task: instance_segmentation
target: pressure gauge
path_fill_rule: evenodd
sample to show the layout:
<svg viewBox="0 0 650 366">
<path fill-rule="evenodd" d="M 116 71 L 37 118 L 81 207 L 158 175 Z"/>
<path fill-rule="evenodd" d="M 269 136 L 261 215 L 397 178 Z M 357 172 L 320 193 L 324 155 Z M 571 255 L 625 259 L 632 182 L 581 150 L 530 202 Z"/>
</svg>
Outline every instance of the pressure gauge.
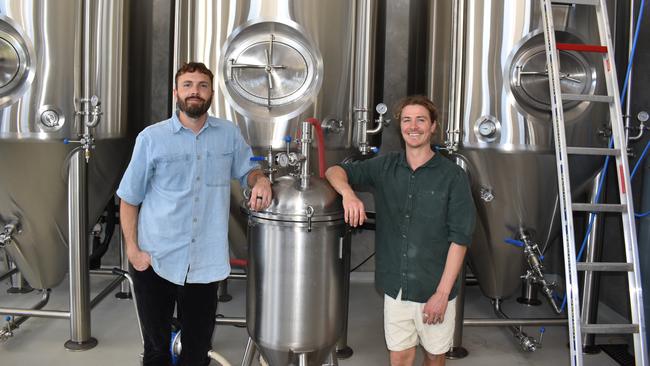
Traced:
<svg viewBox="0 0 650 366">
<path fill-rule="evenodd" d="M 289 166 L 290 161 L 289 160 L 289 156 L 286 154 L 282 153 L 277 155 L 277 162 L 281 167 L 285 167 Z"/>
<path fill-rule="evenodd" d="M 476 122 L 474 127 L 474 131 L 478 138 L 483 141 L 487 142 L 491 142 L 496 140 L 500 132 L 500 123 L 494 116 L 486 115 L 479 118 Z"/>
<path fill-rule="evenodd" d="M 376 107 L 376 110 L 378 114 L 382 115 L 386 113 L 388 109 L 387 105 L 383 103 L 378 103 Z"/>
<path fill-rule="evenodd" d="M 481 123 L 478 125 L 479 134 L 484 137 L 489 137 L 493 136 L 496 131 L 496 125 L 494 121 L 488 120 L 486 120 Z"/>
</svg>

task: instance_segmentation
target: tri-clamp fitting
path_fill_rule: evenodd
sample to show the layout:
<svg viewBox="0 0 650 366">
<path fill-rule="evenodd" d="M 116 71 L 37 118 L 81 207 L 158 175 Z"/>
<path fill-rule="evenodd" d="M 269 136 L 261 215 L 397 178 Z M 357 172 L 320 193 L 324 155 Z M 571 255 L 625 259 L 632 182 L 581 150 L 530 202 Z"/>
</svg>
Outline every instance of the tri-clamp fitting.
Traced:
<svg viewBox="0 0 650 366">
<path fill-rule="evenodd" d="M 17 223 L 10 223 L 6 225 L 5 225 L 3 229 L 0 233 L 0 248 L 3 247 L 13 241 L 13 235 L 20 232 L 20 230 Z"/>
</svg>

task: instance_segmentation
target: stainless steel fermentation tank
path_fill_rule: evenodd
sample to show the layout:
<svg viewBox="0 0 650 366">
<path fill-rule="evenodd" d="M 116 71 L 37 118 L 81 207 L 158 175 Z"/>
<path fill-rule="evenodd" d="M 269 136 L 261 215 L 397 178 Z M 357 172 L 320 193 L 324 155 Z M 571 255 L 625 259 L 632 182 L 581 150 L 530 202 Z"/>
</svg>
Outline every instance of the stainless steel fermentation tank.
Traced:
<svg viewBox="0 0 650 366">
<path fill-rule="evenodd" d="M 249 333 L 269 365 L 306 365 L 321 366 L 328 355 L 335 358 L 335 345 L 342 335 L 344 330 L 347 302 L 347 272 L 349 268 L 350 236 L 346 232 L 341 199 L 325 180 L 312 176 L 309 168 L 310 126 L 305 121 L 301 135 L 301 154 L 291 153 L 303 162 L 293 164 L 298 168 L 295 174 L 278 178 L 273 185 L 274 200 L 270 207 L 261 212 L 248 211 L 249 265 L 247 295 L 247 323 Z M 278 153 L 280 159 L 289 160 L 286 153 Z"/>
<path fill-rule="evenodd" d="M 370 152 L 368 141 L 357 137 L 367 130 L 373 130 L 374 32 L 377 2 L 373 0 L 330 0 L 198 1 L 179 0 L 176 4 L 174 69 L 187 61 L 202 61 L 216 74 L 212 114 L 235 122 L 258 155 L 268 156 L 268 149 L 284 150 L 286 136 L 296 137 L 302 122 L 311 116 L 320 119 L 324 130 L 325 160 L 330 164 L 341 161 L 359 148 Z M 305 355 L 299 362 L 317 363 L 329 352 L 344 326 L 345 316 L 339 312 L 347 300 L 337 293 L 346 280 L 342 274 L 333 272 L 334 260 L 339 258 L 339 239 L 343 236 L 341 223 L 333 224 L 321 214 L 314 216 L 312 231 L 307 235 L 305 225 L 294 218 L 274 221 L 274 215 L 280 213 L 272 210 L 269 217 L 252 216 L 249 285 L 249 306 L 247 314 L 250 333 L 271 365 L 285 365 L 298 353 Z M 229 242 L 236 257 L 246 257 L 248 220 L 240 213 L 241 187 L 232 186 Z M 298 199 L 316 200 L 331 199 L 332 192 L 325 190 L 327 184 L 314 178 L 314 191 L 297 192 L 291 189 L 291 178 L 280 178 L 274 188 L 276 208 L 288 208 Z M 294 287 L 283 289 L 267 287 L 282 275 Z M 308 320 L 305 306 L 314 306 Z"/>
<path fill-rule="evenodd" d="M 215 93 L 211 110 L 212 114 L 235 122 L 256 152 L 263 156 L 269 146 L 279 150 L 284 147 L 284 136 L 296 136 L 300 122 L 309 117 L 320 118 L 325 129 L 326 161 L 330 164 L 340 161 L 358 147 L 359 121 L 372 121 L 374 81 L 376 5 L 374 0 L 342 0 L 322 1 L 318 0 L 218 1 L 194 1 L 180 0 L 176 3 L 174 64 L 176 70 L 184 61 L 202 61 L 215 72 Z M 244 256 L 245 250 L 244 223 L 231 224 L 231 242 L 237 255 Z M 242 194 L 234 192 L 232 209 L 233 217 L 240 217 L 238 203 Z"/>
<path fill-rule="evenodd" d="M 55 1 L 3 0 L 0 4 L 0 154 L 0 226 L 17 224 L 5 248 L 31 286 L 37 288 L 51 288 L 61 282 L 68 268 L 68 228 L 67 201 L 69 154 L 78 144 L 63 144 L 64 139 L 77 140 L 84 129 L 81 114 L 88 107 L 102 112 L 100 123 L 92 130 L 97 146 L 92 152 L 88 169 L 88 187 L 89 206 L 87 222 L 91 227 L 103 210 L 117 183 L 130 150 L 126 137 L 126 76 L 125 13 L 126 0 L 59 0 Z M 91 47 L 85 47 L 82 42 L 84 11 L 91 17 L 88 37 Z M 96 99 L 101 103 L 94 109 Z"/>
<path fill-rule="evenodd" d="M 479 221 L 469 259 L 484 294 L 493 299 L 511 296 L 520 284 L 525 262 L 522 249 L 505 243 L 504 239 L 518 237 L 520 230 L 527 230 L 544 249 L 559 235 L 556 167 L 552 136 L 548 82 L 539 2 L 534 0 L 456 1 L 432 1 L 430 14 L 431 28 L 429 93 L 442 110 L 441 120 L 447 146 L 456 152 L 459 162 L 467 169 L 476 203 Z M 589 102 L 567 101 L 564 106 L 568 145 L 602 147 L 608 142 L 606 137 L 608 113 L 606 107 Z M 588 54 L 560 50 L 561 84 L 563 92 L 575 94 L 603 94 L 602 61 Z M 595 16 L 582 6 L 554 5 L 554 18 L 558 42 L 598 44 Z M 571 181 L 575 191 L 581 190 L 602 164 L 592 158 L 579 159 L 571 157 Z"/>
</svg>

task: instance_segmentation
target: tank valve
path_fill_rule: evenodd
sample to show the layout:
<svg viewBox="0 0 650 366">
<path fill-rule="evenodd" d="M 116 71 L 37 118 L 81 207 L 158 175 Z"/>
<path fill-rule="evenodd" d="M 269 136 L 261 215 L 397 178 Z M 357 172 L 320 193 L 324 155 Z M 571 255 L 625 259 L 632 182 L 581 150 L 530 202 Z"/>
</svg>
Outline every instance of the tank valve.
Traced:
<svg viewBox="0 0 650 366">
<path fill-rule="evenodd" d="M 82 135 L 80 139 L 76 140 L 64 139 L 63 142 L 65 144 L 75 143 L 80 145 L 80 148 L 84 150 L 84 156 L 87 163 L 89 162 L 91 154 L 90 152 L 95 149 L 95 140 L 90 132 Z"/>
<path fill-rule="evenodd" d="M 14 233 L 19 233 L 20 231 L 18 225 L 18 223 L 12 223 L 5 225 L 3 229 L 0 233 L 0 248 L 1 248 L 10 243 L 13 241 L 13 237 Z"/>
<path fill-rule="evenodd" d="M 7 322 L 5 326 L 1 329 L 0 330 L 0 342 L 4 342 L 8 340 L 9 338 L 13 337 L 13 329 L 15 329 L 15 327 L 13 323 L 13 317 L 8 315 L 5 319 L 6 323 Z"/>
<path fill-rule="evenodd" d="M 521 278 L 533 283 L 541 286 L 542 291 L 547 298 L 557 314 L 561 314 L 561 309 L 557 304 L 554 295 L 554 290 L 557 286 L 556 282 L 546 280 L 543 271 L 544 268 L 542 264 L 544 257 L 540 250 L 538 245 L 532 241 L 527 233 L 523 229 L 520 233 L 522 240 L 505 239 L 507 243 L 513 245 L 523 248 L 529 268 Z"/>
<path fill-rule="evenodd" d="M 480 189 L 480 196 L 481 200 L 488 203 L 494 200 L 495 197 L 492 189 L 488 187 L 482 186 Z"/>
<path fill-rule="evenodd" d="M 520 333 L 517 336 L 520 342 L 520 345 L 523 351 L 528 352 L 535 352 L 539 346 L 537 341 L 533 338 L 528 336 L 520 329 Z"/>
<path fill-rule="evenodd" d="M 275 160 L 274 158 L 272 146 L 269 146 L 266 156 L 254 156 L 249 159 L 252 161 L 257 161 L 262 162 L 262 161 L 266 162 L 267 168 L 263 170 L 267 175 L 272 185 L 274 182 L 274 176 L 277 170 L 274 165 Z"/>
</svg>

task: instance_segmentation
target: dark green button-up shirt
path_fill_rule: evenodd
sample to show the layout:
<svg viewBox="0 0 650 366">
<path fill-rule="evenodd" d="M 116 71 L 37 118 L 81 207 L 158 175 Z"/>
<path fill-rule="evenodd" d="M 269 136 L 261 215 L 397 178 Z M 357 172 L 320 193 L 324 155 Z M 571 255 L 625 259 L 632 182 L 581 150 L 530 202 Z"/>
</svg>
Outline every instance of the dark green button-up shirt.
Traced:
<svg viewBox="0 0 650 366">
<path fill-rule="evenodd" d="M 354 185 L 369 185 L 375 187 L 376 225 L 376 269 L 375 280 L 378 288 L 393 298 L 402 290 L 402 299 L 423 303 L 427 301 L 436 290 L 445 266 L 450 243 L 469 246 L 473 232 L 475 220 L 475 210 L 467 177 L 461 168 L 438 153 L 426 163 L 414 171 L 408 165 L 403 151 L 361 161 L 340 165 L 345 169 L 350 183 Z M 455 298 L 458 286 L 458 280 L 449 295 L 450 300 Z"/>
</svg>

